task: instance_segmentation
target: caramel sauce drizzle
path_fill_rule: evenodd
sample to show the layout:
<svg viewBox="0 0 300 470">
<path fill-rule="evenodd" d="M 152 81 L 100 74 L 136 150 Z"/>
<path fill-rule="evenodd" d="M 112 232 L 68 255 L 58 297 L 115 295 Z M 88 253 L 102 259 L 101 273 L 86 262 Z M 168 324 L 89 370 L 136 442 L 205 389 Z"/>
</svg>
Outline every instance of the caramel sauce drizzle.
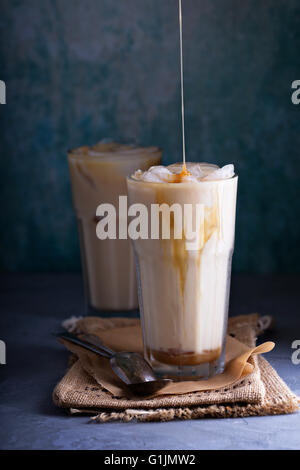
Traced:
<svg viewBox="0 0 300 470">
<path fill-rule="evenodd" d="M 179 15 L 180 37 L 180 61 L 181 83 L 181 106 L 182 122 L 182 126 L 183 160 L 183 166 L 182 171 L 179 175 L 175 175 L 180 180 L 172 182 L 182 182 L 183 178 L 191 174 L 187 171 L 186 164 L 186 156 L 185 133 L 185 115 L 184 92 L 184 83 L 183 50 L 183 32 L 182 9 L 182 0 L 179 0 Z"/>
<path fill-rule="evenodd" d="M 188 171 L 185 163 L 183 163 L 183 165 L 181 173 L 177 174 L 173 174 L 168 181 L 170 183 L 179 183 L 184 182 L 184 180 L 186 177 L 191 175 L 192 174 Z"/>
</svg>

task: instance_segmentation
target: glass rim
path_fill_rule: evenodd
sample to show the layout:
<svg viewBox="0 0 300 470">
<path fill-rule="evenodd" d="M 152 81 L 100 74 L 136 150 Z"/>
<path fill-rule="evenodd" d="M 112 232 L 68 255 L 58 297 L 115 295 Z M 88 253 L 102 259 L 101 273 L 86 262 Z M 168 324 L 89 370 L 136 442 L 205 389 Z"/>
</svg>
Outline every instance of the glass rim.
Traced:
<svg viewBox="0 0 300 470">
<path fill-rule="evenodd" d="M 117 157 L 121 158 L 132 157 L 142 157 L 140 156 L 146 157 L 151 156 L 157 154 L 162 154 L 162 148 L 154 146 L 150 146 L 130 148 L 124 152 L 114 151 L 109 151 L 97 152 L 97 155 L 89 155 L 89 151 L 93 152 L 91 146 L 83 146 L 79 147 L 72 148 L 67 150 L 67 155 L 71 157 L 75 156 L 87 158 L 112 158 Z M 86 154 L 82 149 L 88 149 Z"/>
<path fill-rule="evenodd" d="M 168 181 L 160 182 L 154 182 L 135 179 L 132 175 L 127 176 L 125 180 L 130 181 L 137 183 L 142 183 L 149 186 L 153 185 L 158 186 L 166 186 L 170 187 L 174 186 L 177 187 L 196 185 L 208 183 L 227 182 L 232 181 L 236 179 L 240 176 L 236 174 L 230 178 L 222 179 L 205 180 L 195 181 L 172 182 L 166 182 Z"/>
</svg>

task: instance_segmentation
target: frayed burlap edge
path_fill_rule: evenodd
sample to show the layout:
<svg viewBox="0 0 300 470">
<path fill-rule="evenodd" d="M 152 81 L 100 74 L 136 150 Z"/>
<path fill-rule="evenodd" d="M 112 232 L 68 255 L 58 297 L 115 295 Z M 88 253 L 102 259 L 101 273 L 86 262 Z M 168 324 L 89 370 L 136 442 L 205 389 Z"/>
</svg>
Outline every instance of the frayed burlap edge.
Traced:
<svg viewBox="0 0 300 470">
<path fill-rule="evenodd" d="M 201 407 L 191 408 L 165 409 L 161 409 L 149 411 L 145 414 L 141 414 L 140 409 L 138 413 L 134 410 L 127 410 L 124 412 L 118 413 L 114 412 L 110 413 L 105 412 L 101 413 L 96 416 L 91 418 L 93 422 L 102 423 L 117 421 L 128 422 L 132 421 L 141 422 L 165 422 L 175 420 L 210 419 L 239 418 L 244 417 L 288 414 L 295 412 L 298 408 L 294 403 L 290 403 L 283 406 L 279 405 L 266 406 L 263 410 L 259 405 L 248 405 L 244 406 L 234 405 L 226 406 L 212 405 L 205 408 Z"/>
</svg>

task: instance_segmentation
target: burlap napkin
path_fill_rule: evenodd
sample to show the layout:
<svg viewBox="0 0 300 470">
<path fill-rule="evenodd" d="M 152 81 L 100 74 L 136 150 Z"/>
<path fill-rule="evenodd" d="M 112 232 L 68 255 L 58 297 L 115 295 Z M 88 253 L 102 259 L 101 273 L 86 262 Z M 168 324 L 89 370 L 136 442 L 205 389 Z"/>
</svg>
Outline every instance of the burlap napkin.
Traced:
<svg viewBox="0 0 300 470">
<path fill-rule="evenodd" d="M 141 421 L 160 420 L 168 420 L 176 418 L 187 419 L 206 417 L 242 416 L 289 413 L 297 409 L 297 399 L 265 360 L 257 355 L 271 350 L 275 344 L 269 342 L 255 348 L 256 336 L 262 329 L 262 324 L 257 314 L 236 317 L 229 320 L 226 355 L 226 365 L 224 373 L 210 380 L 197 380 L 172 383 L 152 397 L 142 398 L 133 396 L 128 389 L 113 373 L 107 360 L 68 342 L 63 342 L 76 358 L 65 376 L 55 389 L 53 396 L 57 406 L 68 409 L 73 413 L 87 412 L 95 415 L 94 419 L 101 422 L 119 419 L 127 421 L 134 419 Z M 116 350 L 142 351 L 142 341 L 139 320 L 119 318 L 107 319 L 96 317 L 88 317 L 78 321 L 75 326 L 76 333 L 88 333 L 96 335 L 106 344 Z"/>
</svg>

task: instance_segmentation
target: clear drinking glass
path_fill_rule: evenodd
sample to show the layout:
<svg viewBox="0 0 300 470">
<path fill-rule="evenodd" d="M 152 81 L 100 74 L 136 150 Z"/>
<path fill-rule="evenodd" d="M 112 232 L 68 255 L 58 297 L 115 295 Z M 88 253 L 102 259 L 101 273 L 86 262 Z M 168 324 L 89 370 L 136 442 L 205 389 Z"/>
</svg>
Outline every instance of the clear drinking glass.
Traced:
<svg viewBox="0 0 300 470">
<path fill-rule="evenodd" d="M 114 239 L 98 240 L 96 233 L 96 227 L 99 221 L 96 215 L 96 208 L 103 203 L 111 204 L 116 208 L 118 228 L 119 218 L 127 215 L 118 212 L 119 196 L 127 194 L 126 179 L 127 175 L 139 168 L 147 170 L 151 165 L 158 165 L 161 160 L 161 150 L 155 147 L 139 147 L 135 146 L 101 142 L 92 147 L 83 147 L 70 151 L 68 156 L 73 198 L 73 203 L 77 218 L 80 243 L 82 265 L 88 308 L 97 311 L 108 311 L 131 310 L 138 307 L 138 301 L 135 264 L 131 245 L 128 239 Z"/>
<path fill-rule="evenodd" d="M 170 225 L 170 239 L 163 239 L 161 229 L 158 238 L 138 239 L 133 241 L 137 267 L 140 311 L 142 325 L 145 357 L 151 364 L 158 375 L 177 376 L 194 376 L 206 378 L 213 376 L 223 371 L 227 325 L 232 256 L 234 245 L 236 202 L 238 178 L 210 181 L 171 183 L 157 183 L 127 178 L 129 204 L 144 204 L 148 210 L 149 235 L 152 222 L 150 218 L 152 204 L 179 205 L 183 212 L 186 204 L 193 208 L 191 213 L 195 215 L 196 206 L 200 205 L 200 224 L 192 250 L 186 236 L 185 217 L 181 239 L 174 238 L 174 230 L 177 214 L 161 215 L 161 226 L 165 223 Z"/>
</svg>

